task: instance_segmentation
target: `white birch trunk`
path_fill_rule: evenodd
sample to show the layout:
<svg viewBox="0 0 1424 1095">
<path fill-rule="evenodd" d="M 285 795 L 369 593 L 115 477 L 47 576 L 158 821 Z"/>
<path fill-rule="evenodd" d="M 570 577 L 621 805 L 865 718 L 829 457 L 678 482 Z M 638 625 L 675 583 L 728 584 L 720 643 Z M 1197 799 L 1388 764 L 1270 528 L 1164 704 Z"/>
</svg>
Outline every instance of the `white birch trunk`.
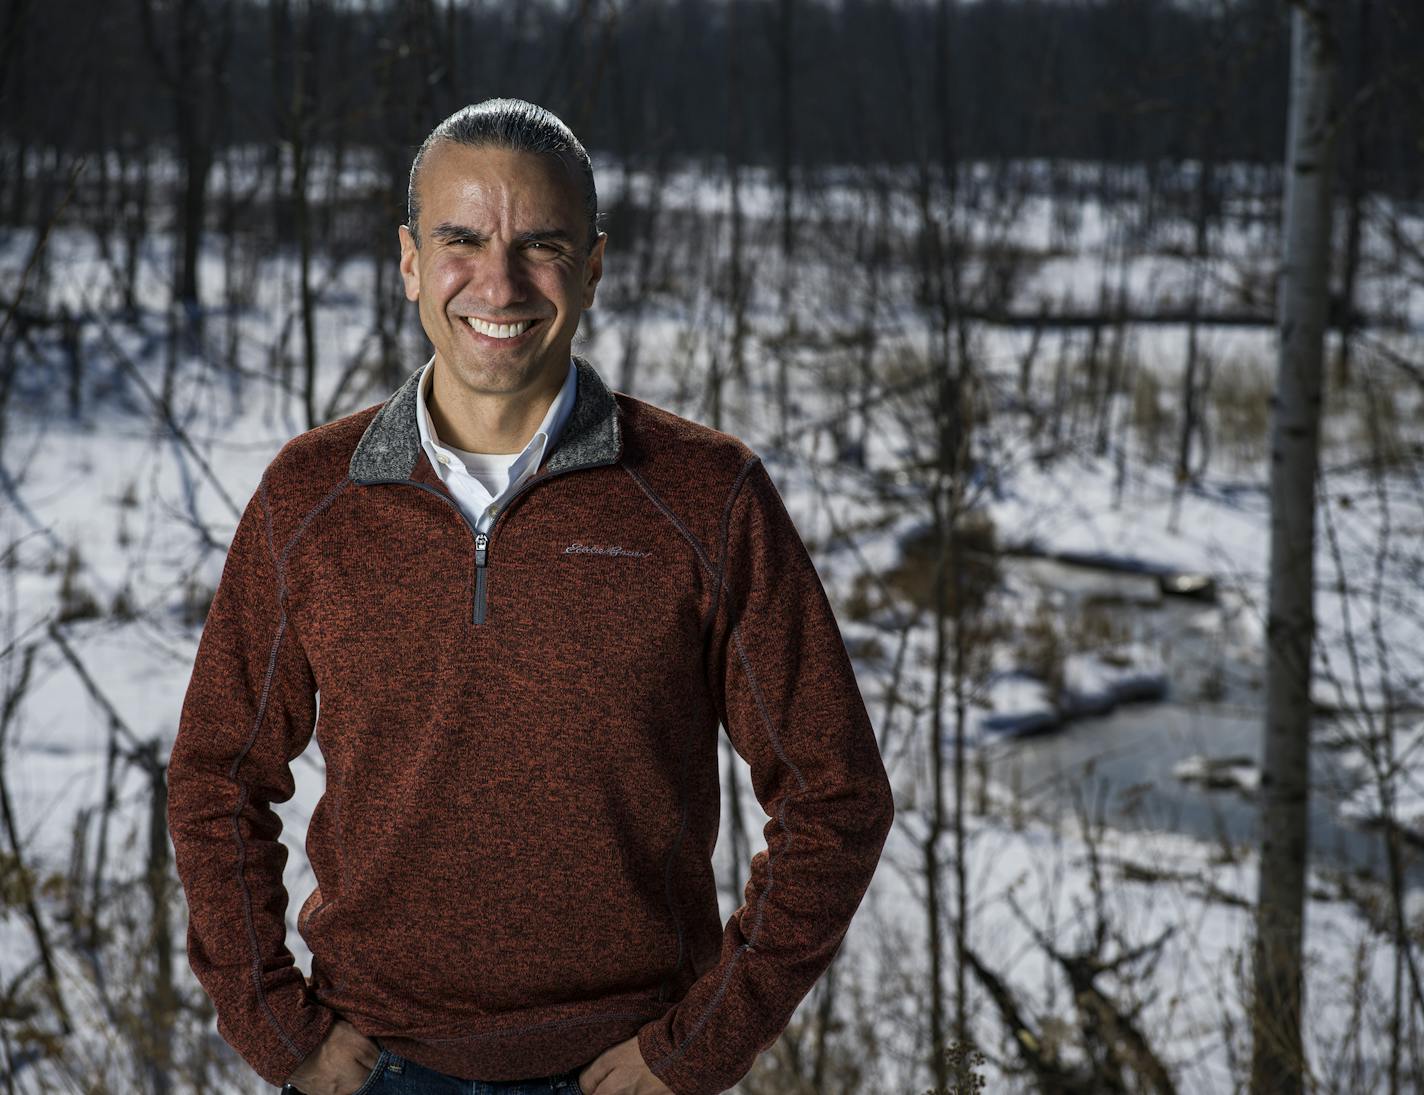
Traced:
<svg viewBox="0 0 1424 1095">
<path fill-rule="evenodd" d="M 1279 355 L 1271 440 L 1271 507 L 1266 724 L 1262 770 L 1261 855 L 1256 935 L 1251 1092 L 1255 1095 L 1302 1092 L 1306 1068 L 1300 1028 L 1303 998 L 1302 957 L 1307 860 L 1311 712 L 1310 682 L 1314 626 L 1313 587 L 1314 522 L 1324 338 L 1327 316 L 1330 249 L 1330 197 L 1334 130 L 1333 99 L 1336 46 L 1331 37 L 1326 0 L 1293 0 L 1291 16 L 1291 72 L 1284 213 L 1284 253 L 1278 291 Z"/>
</svg>

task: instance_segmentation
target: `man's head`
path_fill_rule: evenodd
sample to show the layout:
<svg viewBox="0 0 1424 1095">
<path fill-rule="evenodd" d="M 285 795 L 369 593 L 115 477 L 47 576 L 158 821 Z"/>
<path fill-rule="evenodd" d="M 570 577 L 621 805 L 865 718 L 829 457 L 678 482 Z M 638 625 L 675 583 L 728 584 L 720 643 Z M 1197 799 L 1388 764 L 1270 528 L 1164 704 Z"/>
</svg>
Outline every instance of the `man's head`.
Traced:
<svg viewBox="0 0 1424 1095">
<path fill-rule="evenodd" d="M 597 240 L 598 199 L 591 160 L 583 145 L 561 119 L 544 108 L 520 99 L 495 98 L 461 108 L 436 126 L 424 140 L 413 159 L 408 184 L 408 225 L 417 246 L 421 243 L 419 226 L 420 204 L 418 180 L 426 155 L 437 144 L 448 141 L 472 147 L 495 147 L 557 157 L 562 160 L 578 183 L 588 223 L 587 247 L 591 251 Z"/>
<path fill-rule="evenodd" d="M 572 340 L 583 310 L 591 306 L 601 273 L 605 234 L 596 230 L 597 201 L 589 156 L 564 123 L 546 110 L 520 100 L 496 99 L 466 107 L 438 125 L 423 143 L 411 167 L 408 224 L 400 226 L 401 270 L 408 299 L 418 302 L 422 324 L 436 351 L 437 363 L 471 391 L 508 394 L 555 386 L 565 373 Z"/>
</svg>

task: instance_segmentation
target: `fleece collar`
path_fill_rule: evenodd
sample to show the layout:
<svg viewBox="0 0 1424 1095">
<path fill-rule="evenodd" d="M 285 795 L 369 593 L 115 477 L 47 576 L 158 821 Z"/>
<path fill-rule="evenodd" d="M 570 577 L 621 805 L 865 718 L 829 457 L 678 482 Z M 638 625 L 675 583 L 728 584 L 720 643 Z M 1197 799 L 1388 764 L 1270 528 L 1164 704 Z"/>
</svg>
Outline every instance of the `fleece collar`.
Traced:
<svg viewBox="0 0 1424 1095">
<path fill-rule="evenodd" d="M 394 479 L 403 480 L 412 478 L 422 451 L 417 416 L 417 389 L 423 364 L 389 397 L 369 423 L 349 461 L 349 478 L 358 483 Z M 554 449 L 543 464 L 550 473 L 580 466 L 614 463 L 620 455 L 622 441 L 616 399 L 597 372 L 584 358 L 573 355 L 577 378 L 574 406 Z"/>
</svg>

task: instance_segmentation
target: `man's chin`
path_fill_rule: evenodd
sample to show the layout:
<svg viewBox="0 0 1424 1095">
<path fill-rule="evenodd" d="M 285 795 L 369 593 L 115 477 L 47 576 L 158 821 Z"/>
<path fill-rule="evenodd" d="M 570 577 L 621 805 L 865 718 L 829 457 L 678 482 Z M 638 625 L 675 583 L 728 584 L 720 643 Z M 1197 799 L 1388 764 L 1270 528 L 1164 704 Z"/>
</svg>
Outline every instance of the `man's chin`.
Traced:
<svg viewBox="0 0 1424 1095">
<path fill-rule="evenodd" d="M 491 353 L 471 352 L 466 346 L 458 356 L 445 358 L 450 372 L 457 375 L 467 387 L 484 392 L 515 392 L 539 383 L 540 378 L 557 372 L 561 378 L 568 365 L 569 353 L 535 347 L 520 351 L 501 352 L 497 350 Z M 554 363 L 556 358 L 560 362 L 556 369 Z"/>
</svg>

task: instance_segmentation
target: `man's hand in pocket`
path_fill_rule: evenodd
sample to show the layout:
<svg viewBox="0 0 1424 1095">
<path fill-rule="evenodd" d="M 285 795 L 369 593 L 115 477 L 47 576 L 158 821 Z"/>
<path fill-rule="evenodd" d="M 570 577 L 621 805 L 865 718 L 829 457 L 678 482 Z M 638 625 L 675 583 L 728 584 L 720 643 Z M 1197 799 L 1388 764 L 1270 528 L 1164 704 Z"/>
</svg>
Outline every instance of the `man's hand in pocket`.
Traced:
<svg viewBox="0 0 1424 1095">
<path fill-rule="evenodd" d="M 381 1051 L 377 1043 L 363 1035 L 345 1019 L 337 1017 L 324 1039 L 285 1081 L 307 1095 L 349 1095 L 359 1089 L 375 1067 Z"/>
<path fill-rule="evenodd" d="M 581 1095 L 672 1095 L 671 1090 L 649 1070 L 641 1054 L 637 1038 L 634 1036 L 609 1048 L 592 1061 L 579 1075 Z"/>
</svg>

